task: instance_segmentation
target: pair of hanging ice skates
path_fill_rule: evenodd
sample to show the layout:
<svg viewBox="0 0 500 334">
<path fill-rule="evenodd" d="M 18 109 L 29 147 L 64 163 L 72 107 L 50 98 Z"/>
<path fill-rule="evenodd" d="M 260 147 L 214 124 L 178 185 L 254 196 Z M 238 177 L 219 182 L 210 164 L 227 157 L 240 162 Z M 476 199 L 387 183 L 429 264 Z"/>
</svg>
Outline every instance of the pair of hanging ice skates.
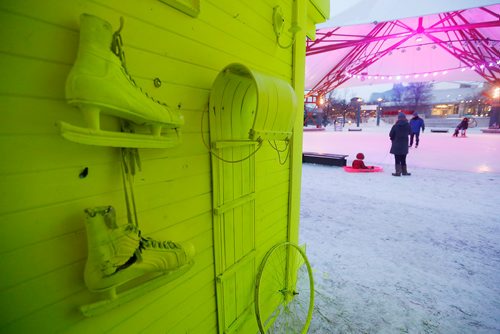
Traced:
<svg viewBox="0 0 500 334">
<path fill-rule="evenodd" d="M 180 138 L 179 128 L 183 123 L 183 118 L 179 111 L 170 109 L 166 104 L 152 98 L 140 88 L 130 76 L 126 67 L 120 32 L 123 26 L 123 19 L 119 31 L 113 32 L 110 23 L 92 15 L 82 14 L 80 18 L 80 38 L 77 58 L 68 76 L 66 83 L 66 96 L 68 103 L 77 107 L 82 111 L 87 127 L 79 127 L 63 122 L 59 123 L 62 135 L 69 140 L 81 143 L 93 145 L 119 147 L 164 148 L 179 144 Z M 149 133 L 127 133 L 116 131 L 106 131 L 101 128 L 100 113 L 115 116 L 128 121 L 145 129 L 149 128 Z M 168 135 L 161 134 L 163 129 L 168 129 Z"/>
<path fill-rule="evenodd" d="M 164 284 L 186 272 L 192 265 L 195 252 L 194 247 L 190 244 L 184 245 L 170 241 L 160 241 L 143 237 L 137 226 L 129 223 L 123 226 L 117 226 L 114 208 L 109 206 L 85 210 L 88 250 L 88 256 L 85 268 L 84 279 L 89 290 L 96 292 L 109 292 L 109 297 L 99 302 L 81 307 L 81 311 L 86 315 L 90 316 L 98 314 L 122 304 Z M 117 290 L 125 287 L 124 293 Z M 133 284 L 137 281 L 141 284 Z"/>
<path fill-rule="evenodd" d="M 120 32 L 123 27 L 123 19 L 118 30 L 113 33 L 111 25 L 106 21 L 90 14 L 81 14 L 80 19 L 80 38 L 77 58 L 68 76 L 66 83 L 66 96 L 68 103 L 77 107 L 81 110 L 88 127 L 79 127 L 60 121 L 61 134 L 67 139 L 84 144 L 128 148 L 162 148 L 171 147 L 178 144 L 180 139 L 179 127 L 183 124 L 183 118 L 179 111 L 168 108 L 166 104 L 154 99 L 142 91 L 131 77 L 126 67 Z M 109 206 L 86 210 L 86 225 L 88 244 L 88 256 L 84 274 L 84 279 L 89 290 L 96 292 L 109 292 L 109 297 L 99 302 L 80 307 L 86 316 L 96 315 L 138 297 L 148 291 L 157 288 L 187 271 L 193 264 L 194 249 L 193 245 L 183 245 L 170 241 L 159 241 L 143 237 L 138 227 L 137 216 L 122 227 L 117 225 L 114 209 Z M 122 125 L 122 131 L 111 131 L 102 129 L 100 119 L 101 113 L 117 117 L 127 123 Z M 124 162 L 124 175 L 131 173 Z M 128 210 L 130 205 L 124 180 Z M 133 203 L 133 191 L 131 197 Z"/>
</svg>

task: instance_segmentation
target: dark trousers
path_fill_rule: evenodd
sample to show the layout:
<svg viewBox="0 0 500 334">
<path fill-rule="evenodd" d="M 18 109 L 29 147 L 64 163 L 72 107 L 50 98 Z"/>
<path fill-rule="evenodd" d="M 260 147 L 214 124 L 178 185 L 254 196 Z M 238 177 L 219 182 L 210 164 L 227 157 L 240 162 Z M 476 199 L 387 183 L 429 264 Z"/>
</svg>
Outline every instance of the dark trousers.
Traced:
<svg viewBox="0 0 500 334">
<path fill-rule="evenodd" d="M 414 136 L 416 141 L 415 142 L 418 147 L 419 141 L 419 134 L 421 133 L 411 133 L 410 136 L 410 141 L 409 146 L 413 146 Z"/>
<path fill-rule="evenodd" d="M 406 166 L 406 154 L 402 155 L 394 155 L 395 159 L 395 164 L 397 165 Z"/>
</svg>

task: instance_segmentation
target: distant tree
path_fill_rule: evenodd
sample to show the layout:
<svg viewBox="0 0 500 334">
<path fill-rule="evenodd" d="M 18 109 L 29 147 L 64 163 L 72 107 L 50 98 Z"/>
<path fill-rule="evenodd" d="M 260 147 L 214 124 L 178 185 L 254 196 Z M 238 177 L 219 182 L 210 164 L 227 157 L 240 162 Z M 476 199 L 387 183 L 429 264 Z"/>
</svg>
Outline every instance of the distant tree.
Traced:
<svg viewBox="0 0 500 334">
<path fill-rule="evenodd" d="M 487 114 L 488 106 L 491 105 L 492 100 L 491 99 L 491 86 L 489 84 L 485 84 L 482 89 L 471 90 L 473 91 L 468 96 L 464 97 L 461 103 L 463 103 L 463 108 L 465 108 L 461 111 L 465 114 L 478 115 L 483 115 Z"/>
<path fill-rule="evenodd" d="M 351 107 L 348 101 L 350 100 L 351 95 L 352 95 L 350 91 L 344 90 L 342 94 L 334 90 L 329 93 L 325 102 L 323 109 L 325 115 L 330 122 L 332 122 L 338 117 L 342 117 L 345 119 L 347 113 L 352 112 Z"/>
<path fill-rule="evenodd" d="M 403 103 L 403 99 L 406 91 L 406 87 L 401 83 L 397 83 L 395 84 L 394 84 L 392 89 L 391 91 L 391 95 L 392 97 L 391 102 L 394 102 L 395 105 L 400 105 Z"/>
<path fill-rule="evenodd" d="M 404 101 L 418 109 L 418 107 L 430 101 L 432 94 L 433 84 L 429 82 L 414 82 L 409 84 L 405 89 L 406 91 L 404 95 Z"/>
</svg>

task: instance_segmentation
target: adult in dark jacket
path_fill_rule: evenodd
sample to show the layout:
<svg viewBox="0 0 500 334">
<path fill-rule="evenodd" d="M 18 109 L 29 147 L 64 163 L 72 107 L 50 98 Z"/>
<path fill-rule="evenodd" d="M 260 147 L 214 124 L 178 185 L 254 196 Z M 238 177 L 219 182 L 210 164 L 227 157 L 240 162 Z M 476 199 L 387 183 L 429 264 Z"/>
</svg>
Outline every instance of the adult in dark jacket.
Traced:
<svg viewBox="0 0 500 334">
<path fill-rule="evenodd" d="M 425 129 L 425 124 L 423 119 L 419 117 L 417 112 L 415 111 L 413 114 L 413 118 L 409 121 L 411 131 L 410 132 L 410 140 L 409 147 L 412 147 L 415 136 L 415 148 L 417 148 L 419 144 L 419 139 L 420 131 L 421 129 L 423 133 Z"/>
<path fill-rule="evenodd" d="M 461 129 L 461 136 L 465 137 L 466 135 L 466 131 L 468 128 L 469 119 L 466 116 L 457 126 L 453 135 L 454 137 L 458 137 L 458 134 Z"/>
<path fill-rule="evenodd" d="M 408 121 L 404 113 L 400 112 L 398 116 L 397 122 L 393 125 L 390 131 L 389 136 L 392 143 L 390 151 L 391 154 L 394 154 L 395 160 L 395 173 L 392 173 L 393 176 L 410 175 L 412 174 L 407 172 L 406 157 L 408 153 L 408 138 L 410 134 L 410 126 Z"/>
</svg>

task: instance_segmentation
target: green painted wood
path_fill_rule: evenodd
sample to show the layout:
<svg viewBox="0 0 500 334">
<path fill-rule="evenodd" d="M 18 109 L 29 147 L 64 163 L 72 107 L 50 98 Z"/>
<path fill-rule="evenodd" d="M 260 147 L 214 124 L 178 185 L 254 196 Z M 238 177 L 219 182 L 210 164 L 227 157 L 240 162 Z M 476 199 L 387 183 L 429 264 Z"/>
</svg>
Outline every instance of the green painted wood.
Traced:
<svg viewBox="0 0 500 334">
<path fill-rule="evenodd" d="M 76 56 L 79 35 L 77 30 L 63 27 L 32 17 L 25 16 L 23 13 L 15 13 L 0 9 L 0 20 L 2 23 L 2 29 L 0 32 L 0 39 L 2 42 L 0 46 L 0 52 L 30 58 L 34 58 L 68 65 L 72 64 Z M 3 2 L 4 6 L 7 3 Z M 43 12 L 38 13 L 43 15 Z"/>
<path fill-rule="evenodd" d="M 84 227 L 83 222 L 84 216 L 81 208 L 93 207 L 98 203 L 110 203 L 114 206 L 118 214 L 117 219 L 118 223 L 126 223 L 126 209 L 122 198 L 124 194 L 120 191 L 115 193 L 97 196 L 63 204 L 29 210 L 24 210 L 14 214 L 1 217 L 0 222 L 5 240 L 0 245 L 0 253 L 11 252 L 27 247 L 31 247 L 38 243 L 45 243 L 51 239 L 63 237 L 75 233 L 81 233 Z M 146 211 L 141 211 L 140 216 L 145 225 L 155 226 L 153 218 L 161 213 L 162 220 L 170 225 L 174 225 L 184 222 L 189 225 L 191 221 L 196 222 L 202 216 L 211 212 L 210 193 L 189 200 L 185 204 L 176 202 L 162 208 L 152 208 Z M 176 212 L 172 209 L 180 205 L 184 208 L 192 207 L 188 212 L 184 211 Z M 19 229 L 26 231 L 31 231 L 31 233 L 19 233 Z"/>
<path fill-rule="evenodd" d="M 210 283 L 206 283 L 208 275 L 207 270 L 192 278 L 190 286 L 197 287 L 190 291 L 185 283 L 180 285 L 176 290 L 167 295 L 177 302 L 170 305 L 158 299 L 154 301 L 126 320 L 121 323 L 117 326 L 113 327 L 110 333 L 118 333 L 131 332 L 136 333 L 140 331 L 150 332 L 169 332 L 169 328 L 174 327 L 184 314 L 192 308 L 192 302 L 196 299 L 206 301 L 213 298 L 213 287 Z M 156 319 L 150 326 L 146 325 L 140 321 L 146 314 L 149 319 Z M 206 316 L 205 312 L 198 315 L 201 319 Z M 170 321 L 161 321 L 162 317 L 164 319 Z"/>
<path fill-rule="evenodd" d="M 20 285 L 64 267 L 80 261 L 86 259 L 86 250 L 84 230 L 80 229 L 75 232 L 18 249 L 4 254 L 0 263 L 5 269 L 5 273 L 0 281 L 0 292 L 15 288 Z M 207 213 L 198 217 L 192 218 L 187 221 L 168 226 L 169 221 L 164 222 L 164 227 L 156 231 L 151 231 L 151 229 L 144 229 L 147 235 L 159 239 L 167 239 L 176 240 L 180 242 L 188 240 L 195 237 L 200 233 L 204 233 L 208 236 L 211 232 L 211 227 L 207 220 L 209 216 L 207 211 Z M 23 263 L 26 265 L 19 268 L 17 263 Z M 192 227 L 186 232 L 186 224 Z M 141 215 L 141 218 L 147 218 L 147 216 Z M 154 225 L 152 224 L 142 224 L 145 225 Z"/>
<path fill-rule="evenodd" d="M 208 312 L 211 312 L 207 329 L 211 329 L 215 330 L 215 326 L 216 322 L 215 317 L 215 306 L 210 307 L 211 304 L 203 304 L 199 309 L 195 310 L 192 309 L 192 300 L 198 299 L 203 300 L 209 300 L 214 298 L 214 294 L 213 285 L 207 284 L 197 291 L 195 291 L 186 295 L 186 302 L 180 303 L 177 308 L 161 316 L 148 326 L 141 331 L 148 333 L 185 333 L 187 332 L 196 325 L 206 320 Z M 131 329 L 128 326 L 114 329 L 111 333 L 116 333 L 118 334 Z"/>
<path fill-rule="evenodd" d="M 92 318 L 84 318 L 80 315 L 72 319 L 75 323 L 71 326 L 71 333 L 85 333 L 98 328 L 101 332 L 106 332 L 116 327 L 120 327 L 124 326 L 128 323 L 136 323 L 134 326 L 140 325 L 145 326 L 149 325 L 146 319 L 153 319 L 149 315 L 148 310 L 153 315 L 160 311 L 159 316 L 162 317 L 176 307 L 175 303 L 165 303 L 165 300 L 171 300 L 177 298 L 184 301 L 188 299 L 178 297 L 183 294 L 186 295 L 198 291 L 203 285 L 196 284 L 191 280 L 196 280 L 201 283 L 204 277 L 207 282 L 211 275 L 209 270 L 214 267 L 210 262 L 213 258 L 211 251 L 213 245 L 210 239 L 204 235 L 194 240 L 200 246 L 200 250 L 193 268 L 186 275 L 186 280 L 174 280 L 163 287 L 150 294 L 146 294 L 137 301 L 123 305 L 120 309 L 113 310 L 105 315 Z M 98 296 L 85 291 L 80 298 L 82 300 L 76 300 L 79 305 L 97 300 Z M 210 300 L 197 300 L 189 299 L 189 302 L 193 305 L 210 303 Z"/>
<path fill-rule="evenodd" d="M 135 302 L 129 303 L 102 316 L 91 318 L 85 318 L 74 309 L 93 300 L 97 297 L 84 289 L 79 292 L 29 314 L 18 320 L 2 327 L 2 333 L 40 333 L 44 332 L 81 333 L 105 333 L 122 322 L 138 315 L 140 320 L 136 322 L 144 326 L 148 317 L 144 306 L 147 305 L 152 308 L 158 308 L 167 313 L 176 304 L 169 303 L 157 305 L 164 299 L 175 298 L 169 293 L 185 294 L 198 290 L 198 286 L 189 286 L 190 278 L 203 277 L 207 279 L 211 276 L 211 265 L 206 265 L 208 259 L 212 258 L 211 247 L 202 251 L 199 258 L 201 263 L 205 264 L 204 268 L 200 267 L 200 263 L 195 263 L 195 267 L 189 273 L 186 280 L 176 280 L 159 289 L 155 293 L 145 295 Z M 201 302 L 194 299 L 189 299 L 193 305 Z M 200 301 L 206 303 L 210 301 Z"/>
<path fill-rule="evenodd" d="M 124 1 L 114 0 L 105 2 L 107 6 L 121 6 L 130 16 L 135 16 L 143 13 L 151 18 L 155 24 L 171 31 L 175 31 L 177 35 L 181 36 L 190 40 L 203 41 L 214 49 L 223 51 L 237 57 L 232 59 L 221 59 L 224 65 L 232 62 L 237 58 L 242 59 L 247 63 L 256 63 L 267 68 L 271 72 L 275 71 L 278 72 L 276 68 L 258 60 L 266 58 L 272 62 L 276 61 L 269 58 L 275 54 L 270 53 L 271 48 L 267 48 L 258 44 L 267 41 L 269 44 L 269 39 L 265 38 L 243 38 L 235 32 L 237 31 L 245 32 L 246 26 L 240 23 L 237 27 L 235 31 L 226 30 L 224 23 L 219 24 L 220 18 L 215 16 L 209 5 L 206 11 L 202 10 L 197 20 L 194 20 L 184 15 L 180 15 L 170 8 L 160 3 L 151 3 L 149 9 L 133 1 L 128 0 Z M 282 56 L 288 60 L 288 64 L 275 64 L 284 72 L 290 72 L 290 62 L 286 52 Z M 209 53 L 202 61 L 195 61 L 192 63 L 204 63 L 208 59 L 214 60 Z M 179 31 L 176 27 L 188 25 L 190 29 Z M 253 22 L 251 25 L 253 29 L 261 29 Z M 269 26 L 260 26 L 268 31 Z M 191 54 L 189 60 L 197 55 Z M 163 18 L 168 14 L 169 20 Z M 273 14 L 271 9 L 269 15 Z M 178 48 L 184 51 L 185 48 Z M 262 16 L 268 16 L 263 13 Z M 275 46 L 276 50 L 280 48 Z M 233 17 L 232 20 L 236 21 Z"/>
<path fill-rule="evenodd" d="M 30 280 L 22 282 L 17 282 L 16 286 L 9 288 L 0 290 L 0 297 L 4 301 L 10 301 L 0 303 L 0 310 L 3 314 L 0 318 L 0 328 L 4 328 L 5 326 L 18 320 L 24 315 L 38 311 L 68 297 L 85 289 L 83 285 L 81 272 L 82 274 L 84 266 L 84 260 L 70 264 L 59 269 Z M 19 263 L 24 259 L 20 258 Z M 46 298 L 48 294 L 51 298 Z M 43 289 L 39 288 L 43 285 Z"/>
<path fill-rule="evenodd" d="M 114 192 L 122 189 L 121 175 L 118 171 L 121 167 L 117 164 L 100 166 L 88 170 L 93 174 L 83 179 L 79 177 L 82 169 L 56 170 L 51 170 L 44 173 L 37 173 L 13 174 L 3 177 L 0 183 L 1 194 L 0 209 L 4 214 L 45 206 L 51 203 L 60 203 L 84 197 L 94 196 L 101 192 Z M 206 173 L 191 176 L 186 179 L 168 180 L 169 186 L 160 188 L 157 184 L 138 184 L 136 188 L 137 200 L 137 205 L 143 208 L 152 207 L 158 207 L 165 202 L 164 198 L 174 199 L 178 201 L 196 195 L 210 191 L 211 186 Z M 186 191 L 186 183 L 188 184 L 190 191 Z M 33 189 L 37 189 L 36 193 Z"/>
<path fill-rule="evenodd" d="M 247 138 L 248 113 L 241 112 L 252 107 L 244 90 L 223 102 L 240 113 L 227 113 L 216 121 L 217 129 L 209 129 L 208 103 L 213 81 L 221 69 L 231 63 L 238 62 L 294 85 L 298 97 L 303 91 L 303 63 L 305 35 L 300 32 L 295 50 L 279 48 L 276 44 L 271 20 L 273 7 L 279 4 L 285 15 L 286 25 L 290 22 L 294 5 L 299 5 L 299 25 L 306 28 L 306 0 L 288 1 L 258 0 L 224 1 L 203 0 L 199 17 L 194 19 L 158 1 L 113 0 L 25 1 L 5 0 L 0 3 L 0 19 L 3 28 L 0 32 L 0 74 L 4 80 L 0 84 L 0 108 L 4 117 L 0 129 L 0 155 L 10 158 L 0 166 L 0 222 L 5 240 L 0 246 L 2 268 L 14 268 L 0 279 L 0 297 L 4 300 L 15 300 L 0 321 L 0 332 L 5 333 L 45 332 L 96 333 L 127 330 L 178 333 L 212 333 L 224 329 L 216 326 L 217 315 L 234 332 L 257 332 L 253 314 L 245 312 L 252 301 L 250 289 L 255 269 L 265 253 L 274 243 L 296 237 L 298 224 L 297 203 L 300 187 L 300 127 L 296 125 L 292 158 L 284 165 L 280 165 L 277 154 L 267 143 L 250 159 L 233 166 L 219 165 L 202 142 L 203 133 L 208 144 L 223 138 L 236 139 Z M 185 118 L 182 143 L 177 147 L 165 150 L 141 149 L 143 170 L 135 179 L 139 219 L 143 231 L 158 238 L 193 241 L 198 252 L 195 266 L 186 276 L 101 317 L 85 319 L 77 311 L 79 306 L 96 300 L 97 295 L 89 292 L 83 284 L 82 274 L 86 253 L 82 209 L 110 203 L 117 208 L 119 223 L 126 220 L 119 166 L 119 151 L 111 148 L 99 148 L 71 143 L 60 136 L 55 123 L 60 120 L 79 125 L 83 124 L 82 114 L 65 103 L 64 84 L 77 52 L 79 33 L 79 16 L 83 11 L 98 15 L 117 28 L 120 15 L 126 19 L 122 33 L 129 71 L 144 90 L 182 112 Z M 228 210 L 218 220 L 212 216 L 213 208 L 255 192 L 255 200 Z M 223 158 L 238 160 L 250 155 L 256 148 L 251 146 L 216 148 Z M 217 307 L 214 276 L 225 268 L 231 268 L 220 290 L 225 297 L 234 296 L 233 301 Z M 252 251 L 256 254 L 254 264 L 238 267 L 234 265 Z M 118 129 L 116 118 L 106 116 L 102 120 L 106 128 Z M 88 176 L 82 179 L 78 176 L 85 167 L 89 168 Z M 157 89 L 153 84 L 154 78 L 160 78 L 162 85 Z M 291 36 L 285 31 L 284 40 Z M 279 120 L 269 119 L 273 125 Z"/>
<path fill-rule="evenodd" d="M 56 99 L 61 99 L 64 95 L 64 88 L 66 76 L 70 68 L 69 66 L 37 59 L 25 58 L 10 54 L 0 53 L 0 63 L 5 64 L 0 69 L 0 74 L 5 79 L 0 82 L 0 95 L 28 96 L 41 98 L 42 97 Z"/>
<path fill-rule="evenodd" d="M 174 327 L 169 329 L 171 333 L 178 333 L 182 334 L 187 333 L 194 334 L 217 333 L 217 310 L 215 304 L 207 304 L 205 305 L 201 305 L 197 308 L 183 314 L 183 318 L 179 320 L 178 324 Z M 201 313 L 209 314 L 203 320 L 200 314 Z M 162 319 L 162 322 L 167 322 L 170 320 L 166 317 Z"/>
<path fill-rule="evenodd" d="M 226 212 L 227 211 L 235 209 L 240 206 L 247 203 L 247 202 L 252 201 L 256 198 L 255 197 L 254 193 L 253 193 L 237 198 L 232 201 L 228 202 L 226 202 L 221 206 L 214 208 L 214 212 L 216 215 L 220 215 Z"/>
<path fill-rule="evenodd" d="M 0 145 L 0 154 L 9 157 L 9 164 L 0 165 L 0 175 L 29 173 L 33 173 L 40 170 L 47 171 L 66 168 L 73 170 L 73 176 L 78 177 L 83 167 L 95 166 L 110 165 L 119 166 L 119 151 L 108 147 L 94 147 L 70 142 L 65 140 L 59 134 L 47 135 L 8 135 L 2 136 L 2 145 Z M 167 150 L 156 150 L 149 149 L 141 150 L 141 159 L 146 165 L 148 160 L 158 159 L 164 159 L 165 174 L 168 175 L 171 164 L 172 159 L 174 166 L 183 166 L 187 163 L 188 167 L 193 165 L 189 162 L 181 163 L 182 159 L 188 159 L 192 156 L 198 157 L 202 155 L 208 160 L 207 148 L 200 144 L 202 137 L 198 134 L 183 134 L 183 143 L 178 147 Z M 205 169 L 210 167 L 204 165 Z M 57 150 L 52 149 L 57 146 Z"/>
</svg>

